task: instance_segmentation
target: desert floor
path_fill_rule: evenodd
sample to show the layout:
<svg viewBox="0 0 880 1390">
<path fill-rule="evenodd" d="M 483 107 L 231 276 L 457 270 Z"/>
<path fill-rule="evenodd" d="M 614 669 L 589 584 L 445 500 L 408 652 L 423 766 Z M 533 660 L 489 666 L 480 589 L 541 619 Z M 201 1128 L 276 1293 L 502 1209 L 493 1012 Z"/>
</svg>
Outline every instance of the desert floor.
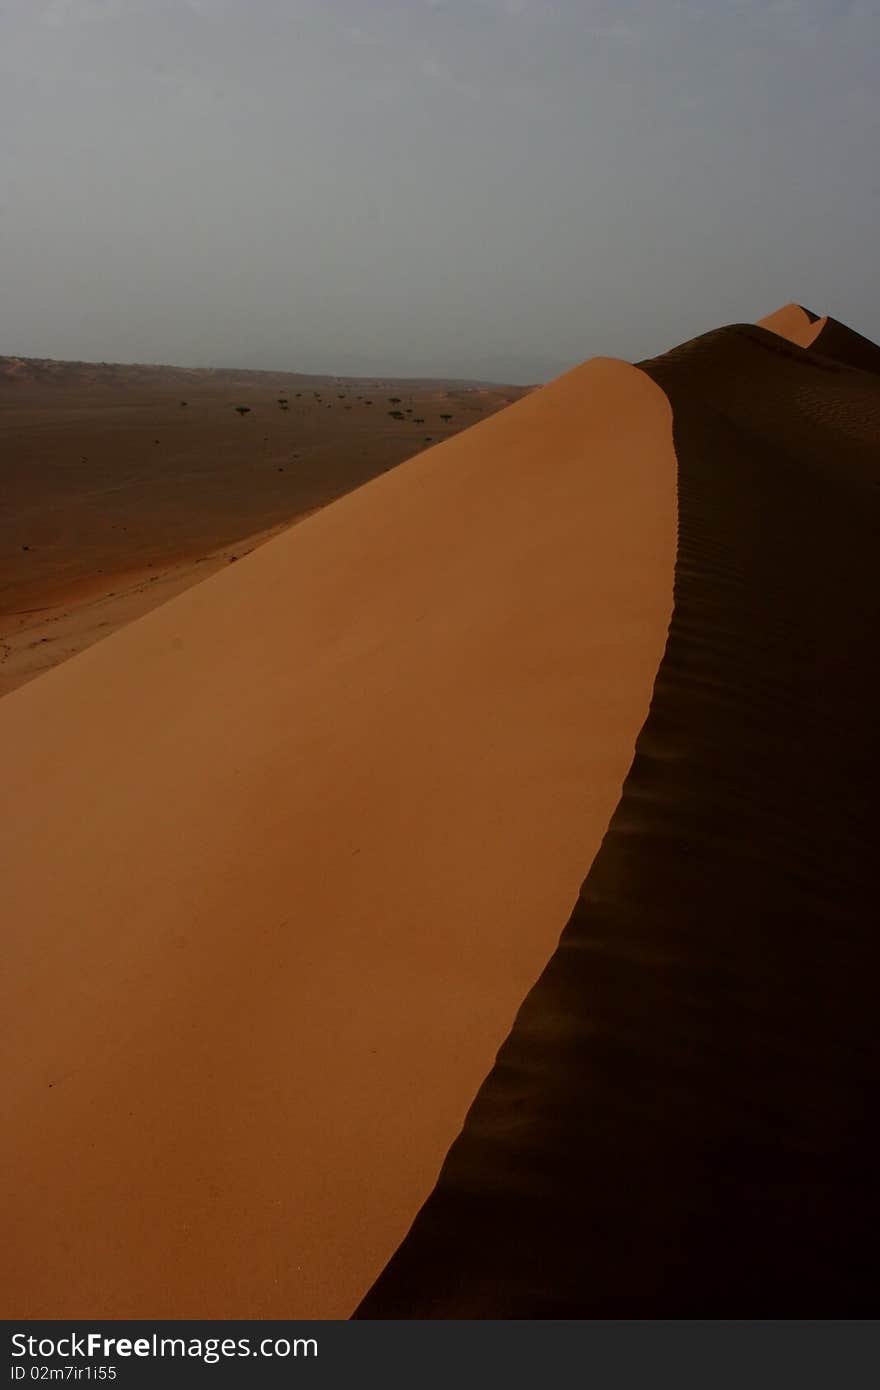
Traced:
<svg viewBox="0 0 880 1390">
<path fill-rule="evenodd" d="M 80 380 L 73 368 L 58 363 L 52 373 L 0 375 L 0 446 L 3 504 L 0 514 L 0 696 L 239 557 L 285 525 L 521 397 L 523 388 L 427 383 L 245 376 L 239 381 L 157 370 L 144 383 L 135 369 L 114 368 L 106 380 Z M 234 406 L 248 405 L 250 413 L 239 417 Z"/>
</svg>

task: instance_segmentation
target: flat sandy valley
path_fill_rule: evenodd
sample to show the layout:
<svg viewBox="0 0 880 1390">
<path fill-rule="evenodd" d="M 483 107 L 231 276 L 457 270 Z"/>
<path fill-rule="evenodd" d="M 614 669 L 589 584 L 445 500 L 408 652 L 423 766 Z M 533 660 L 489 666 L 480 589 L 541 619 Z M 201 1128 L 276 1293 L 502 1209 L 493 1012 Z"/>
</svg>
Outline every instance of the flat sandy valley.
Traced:
<svg viewBox="0 0 880 1390">
<path fill-rule="evenodd" d="M 0 694 L 6 693 L 240 557 L 284 527 L 433 444 L 442 441 L 520 397 L 526 388 L 449 382 L 338 378 L 261 373 L 57 363 L 0 358 Z"/>
</svg>

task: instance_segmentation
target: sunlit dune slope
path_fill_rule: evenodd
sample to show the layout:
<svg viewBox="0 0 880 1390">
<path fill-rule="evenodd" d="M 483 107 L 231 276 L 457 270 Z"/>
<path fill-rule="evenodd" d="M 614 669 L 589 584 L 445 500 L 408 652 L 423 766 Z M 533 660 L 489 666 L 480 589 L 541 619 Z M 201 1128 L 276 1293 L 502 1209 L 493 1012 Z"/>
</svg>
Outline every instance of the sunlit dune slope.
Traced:
<svg viewBox="0 0 880 1390">
<path fill-rule="evenodd" d="M 360 489 L 234 564 L 0 702 L 0 749 L 8 810 L 0 835 L 5 964 L 2 1009 L 7 1061 L 5 1307 L 10 1316 L 347 1316 L 406 1232 L 525 993 L 551 953 L 616 804 L 647 709 L 671 614 L 677 507 L 670 409 L 662 390 L 637 368 L 600 358 Z"/>
</svg>

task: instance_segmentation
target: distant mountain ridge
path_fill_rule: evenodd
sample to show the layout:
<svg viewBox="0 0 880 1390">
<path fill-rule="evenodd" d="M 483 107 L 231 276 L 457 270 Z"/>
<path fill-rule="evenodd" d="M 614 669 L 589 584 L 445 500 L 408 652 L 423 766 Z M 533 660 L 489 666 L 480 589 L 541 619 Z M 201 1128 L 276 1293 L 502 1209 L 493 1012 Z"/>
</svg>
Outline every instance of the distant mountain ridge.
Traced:
<svg viewBox="0 0 880 1390">
<path fill-rule="evenodd" d="M 353 382 L 367 382 L 374 386 L 411 381 L 427 385 L 475 389 L 499 384 L 461 378 L 357 376 L 300 373 L 227 367 L 185 367 L 162 364 L 125 364 L 0 355 L 0 386 L 120 387 L 192 385 L 217 386 L 314 386 Z"/>
</svg>

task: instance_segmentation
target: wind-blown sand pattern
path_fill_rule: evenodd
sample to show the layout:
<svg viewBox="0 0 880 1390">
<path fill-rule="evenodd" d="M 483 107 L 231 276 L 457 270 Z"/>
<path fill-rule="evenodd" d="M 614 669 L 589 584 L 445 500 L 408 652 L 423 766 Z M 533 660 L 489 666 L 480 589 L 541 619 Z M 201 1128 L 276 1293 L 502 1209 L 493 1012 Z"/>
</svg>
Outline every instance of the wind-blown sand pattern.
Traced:
<svg viewBox="0 0 880 1390">
<path fill-rule="evenodd" d="M 878 1299 L 876 1097 L 878 1080 L 876 802 L 880 755 L 877 708 L 880 679 L 880 378 L 852 368 L 876 360 L 860 338 L 827 319 L 811 352 L 783 341 L 794 329 L 787 314 L 782 337 L 747 325 L 721 329 L 641 366 L 671 400 L 679 474 L 680 524 L 673 619 L 651 706 L 620 801 L 555 955 L 531 991 L 410 1234 L 358 1310 L 360 1318 L 871 1316 Z"/>
<path fill-rule="evenodd" d="M 672 605 L 676 525 L 676 469 L 668 398 L 644 371 L 598 358 L 467 432 L 385 474 L 0 701 L 0 750 L 8 814 L 0 830 L 5 962 L 2 1009 L 8 1070 L 4 1146 L 6 1313 L 18 1317 L 346 1317 L 406 1234 L 524 997 L 551 954 L 619 797 L 663 652 Z"/>
</svg>

